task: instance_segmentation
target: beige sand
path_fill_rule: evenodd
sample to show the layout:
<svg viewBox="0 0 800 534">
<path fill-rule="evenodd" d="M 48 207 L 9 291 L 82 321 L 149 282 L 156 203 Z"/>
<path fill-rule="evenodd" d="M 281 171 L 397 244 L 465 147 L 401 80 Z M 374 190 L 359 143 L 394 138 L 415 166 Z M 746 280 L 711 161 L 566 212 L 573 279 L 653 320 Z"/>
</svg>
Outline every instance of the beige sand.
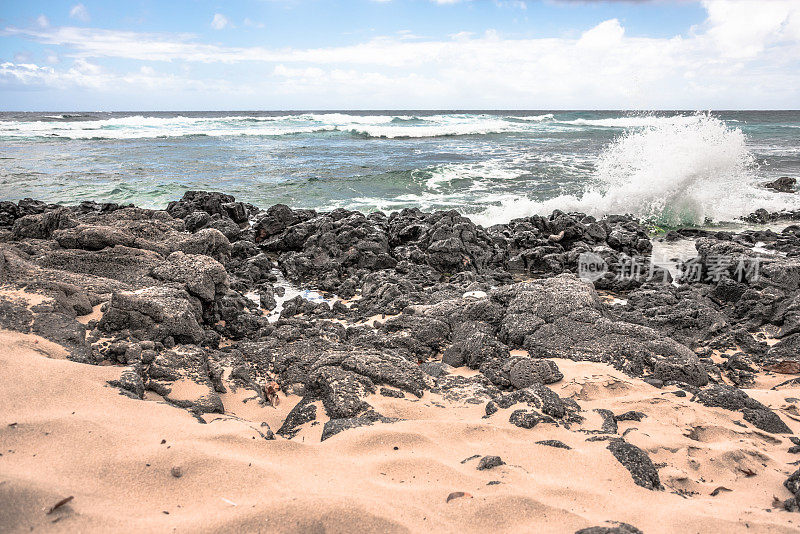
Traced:
<svg viewBox="0 0 800 534">
<path fill-rule="evenodd" d="M 628 472 L 605 450 L 606 442 L 585 442 L 588 434 L 541 423 L 530 431 L 509 425 L 507 409 L 483 420 L 483 405 L 457 404 L 427 393 L 422 400 L 370 397 L 369 401 L 384 415 L 406 418 L 403 422 L 350 430 L 319 443 L 322 424 L 310 425 L 292 440 L 263 441 L 256 430 L 264 420 L 274 429 L 299 398 L 282 396 L 278 408 L 262 407 L 247 398 L 253 394 L 243 389 L 223 395 L 227 416 L 212 415 L 204 426 L 184 411 L 162 403 L 132 400 L 104 383 L 119 376 L 119 367 L 83 365 L 64 360 L 61 348 L 38 338 L 0 331 L 0 532 L 96 531 L 177 532 L 233 531 L 307 532 L 568 532 L 612 520 L 629 522 L 649 534 L 667 532 L 798 532 L 800 515 L 772 508 L 773 495 L 783 499 L 790 497 L 782 485 L 797 457 L 787 453 L 789 441 L 734 425 L 741 416 L 721 409 L 710 409 L 632 379 L 604 365 L 556 360 L 566 378 L 551 387 L 562 395 L 573 395 L 586 411 L 585 429 L 599 429 L 600 419 L 592 409 L 641 410 L 650 416 L 641 422 L 620 422 L 627 440 L 647 450 L 655 462 L 667 464 L 659 471 L 667 491 L 653 492 L 634 485 Z M 800 390 L 749 391 L 752 396 L 776 408 L 787 404 L 785 397 L 800 397 Z M 488 471 L 476 471 L 477 460 L 460 462 L 474 454 L 499 454 L 508 464 Z M 574 448 L 566 450 L 534 444 L 543 439 L 560 439 Z M 48 516 L 44 511 L 68 495 L 75 499 Z M 457 490 L 472 494 L 446 503 L 447 495 Z M 795 432 L 800 422 L 783 417 Z M 179 466 L 184 474 L 178 479 L 170 472 Z M 709 495 L 721 486 L 731 490 Z"/>
</svg>

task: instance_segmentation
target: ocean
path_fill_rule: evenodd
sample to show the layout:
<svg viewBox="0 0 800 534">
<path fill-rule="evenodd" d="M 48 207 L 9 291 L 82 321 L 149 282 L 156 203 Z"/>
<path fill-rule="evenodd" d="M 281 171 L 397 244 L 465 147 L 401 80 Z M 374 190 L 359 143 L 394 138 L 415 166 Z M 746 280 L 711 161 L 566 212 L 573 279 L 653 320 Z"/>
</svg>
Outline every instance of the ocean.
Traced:
<svg viewBox="0 0 800 534">
<path fill-rule="evenodd" d="M 775 193 L 760 185 L 781 176 L 800 177 L 800 111 L 627 112 L 605 111 L 404 111 L 76 113 L 0 113 L 0 200 L 16 200 L 28 197 L 65 204 L 88 200 L 161 208 L 190 189 L 219 190 L 264 208 L 279 202 L 294 208 L 380 210 L 387 212 L 413 206 L 426 210 L 455 209 L 485 226 L 556 209 L 594 214 L 630 213 L 664 227 L 732 221 L 761 207 L 772 211 L 800 208 L 800 194 Z"/>
</svg>

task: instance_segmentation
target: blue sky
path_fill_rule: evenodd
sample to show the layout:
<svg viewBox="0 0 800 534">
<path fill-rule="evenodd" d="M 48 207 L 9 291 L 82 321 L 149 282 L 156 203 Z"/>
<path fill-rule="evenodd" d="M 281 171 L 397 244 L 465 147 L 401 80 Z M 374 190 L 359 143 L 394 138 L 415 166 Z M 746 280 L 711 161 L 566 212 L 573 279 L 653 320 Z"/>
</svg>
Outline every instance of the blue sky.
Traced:
<svg viewBox="0 0 800 534">
<path fill-rule="evenodd" d="M 485 109 L 798 108 L 800 91 L 800 3 L 792 0 L 619 1 L 387 0 L 382 1 L 258 0 L 236 2 L 174 1 L 103 2 L 99 1 L 4 1 L 0 6 L 0 110 L 334 109 Z"/>
</svg>

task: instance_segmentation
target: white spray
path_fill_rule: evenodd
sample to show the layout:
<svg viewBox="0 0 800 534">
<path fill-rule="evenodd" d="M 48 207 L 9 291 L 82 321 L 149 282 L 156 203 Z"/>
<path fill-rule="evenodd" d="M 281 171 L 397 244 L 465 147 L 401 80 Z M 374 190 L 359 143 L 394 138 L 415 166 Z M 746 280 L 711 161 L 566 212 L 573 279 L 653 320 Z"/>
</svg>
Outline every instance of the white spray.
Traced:
<svg viewBox="0 0 800 534">
<path fill-rule="evenodd" d="M 630 130 L 608 145 L 599 156 L 594 174 L 582 196 L 565 195 L 542 202 L 518 197 L 500 198 L 502 205 L 488 209 L 475 218 L 483 224 L 491 224 L 533 214 L 548 214 L 554 209 L 582 211 L 595 215 L 614 214 L 632 214 L 656 223 L 669 226 L 701 224 L 707 221 L 730 221 L 761 208 L 772 211 L 800 208 L 800 196 L 775 193 L 758 186 L 756 162 L 747 147 L 745 135 L 738 129 L 729 127 L 722 121 L 706 113 L 683 117 L 652 117 L 645 127 Z"/>
</svg>

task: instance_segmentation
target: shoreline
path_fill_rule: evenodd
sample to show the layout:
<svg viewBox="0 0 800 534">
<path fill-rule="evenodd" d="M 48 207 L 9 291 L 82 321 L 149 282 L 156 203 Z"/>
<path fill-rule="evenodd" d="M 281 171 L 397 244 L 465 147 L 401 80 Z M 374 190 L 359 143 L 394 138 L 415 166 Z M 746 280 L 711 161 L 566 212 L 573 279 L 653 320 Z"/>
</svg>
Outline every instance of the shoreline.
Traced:
<svg viewBox="0 0 800 534">
<path fill-rule="evenodd" d="M 146 531 L 236 529 L 295 532 L 317 529 L 377 531 L 501 531 L 582 532 L 685 532 L 688 526 L 705 531 L 792 532 L 800 521 L 795 442 L 800 425 L 800 383 L 788 382 L 800 373 L 800 229 L 787 221 L 785 230 L 674 230 L 659 237 L 694 242 L 699 279 L 682 282 L 651 260 L 654 238 L 633 216 L 592 217 L 556 212 L 483 228 L 455 212 L 362 213 L 340 209 L 325 214 L 278 205 L 262 210 L 222 193 L 189 192 L 162 211 L 87 202 L 71 208 L 27 201 L 0 204 L 0 381 L 11 386 L 0 393 L 0 503 L 0 523 L 12 530 L 100 531 L 124 526 Z M 579 278 L 587 253 L 601 260 L 608 270 L 592 281 Z M 642 270 L 620 277 L 632 258 L 640 258 Z M 69 495 L 75 498 L 49 515 L 41 511 Z M 760 267 L 739 273 L 736 260 Z M 733 260 L 720 268 L 719 256 Z"/>
</svg>

